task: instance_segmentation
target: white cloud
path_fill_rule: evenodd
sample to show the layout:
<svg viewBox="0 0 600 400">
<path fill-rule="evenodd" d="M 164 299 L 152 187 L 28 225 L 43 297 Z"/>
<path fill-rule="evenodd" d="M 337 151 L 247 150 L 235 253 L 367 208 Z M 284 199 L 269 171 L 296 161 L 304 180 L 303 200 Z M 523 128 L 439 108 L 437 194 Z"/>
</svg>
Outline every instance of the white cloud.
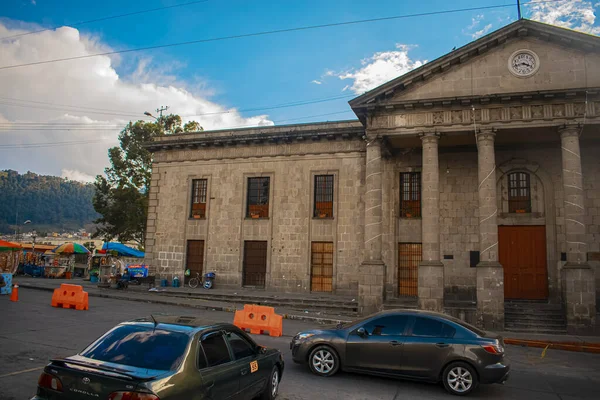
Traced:
<svg viewBox="0 0 600 400">
<path fill-rule="evenodd" d="M 472 38 L 475 39 L 476 39 L 486 34 L 491 30 L 492 26 L 492 24 L 488 24 L 484 26 L 484 28 L 471 34 Z"/>
<path fill-rule="evenodd" d="M 415 46 L 400 44 L 396 44 L 397 51 L 377 52 L 372 56 L 361 61 L 362 67 L 339 73 L 335 73 L 327 70 L 326 75 L 333 75 L 338 77 L 343 80 L 349 79 L 354 81 L 352 84 L 345 87 L 343 91 L 350 89 L 357 94 L 361 94 L 421 66 L 427 62 L 426 60 L 412 60 L 409 56 L 409 51 Z"/>
<path fill-rule="evenodd" d="M 582 0 L 559 0 L 554 2 L 532 3 L 526 4 L 526 9 L 529 14 L 530 19 L 546 23 L 597 35 L 600 34 L 600 27 L 596 23 L 596 17 L 595 13 L 597 8 L 600 7 L 600 3 L 593 4 L 592 1 Z"/>
<path fill-rule="evenodd" d="M 466 28 L 469 30 L 471 30 L 477 27 L 484 18 L 484 16 L 483 14 L 479 14 L 472 18 L 472 23 Z"/>
<path fill-rule="evenodd" d="M 310 82 L 318 85 L 321 85 L 322 83 L 322 81 L 317 80 L 313 80 Z"/>
<path fill-rule="evenodd" d="M 83 182 L 88 183 L 94 182 L 95 178 L 95 177 L 76 170 L 62 169 L 61 172 L 61 177 L 70 180 Z"/>
<path fill-rule="evenodd" d="M 83 178 L 101 173 L 108 162 L 106 149 L 117 144 L 117 134 L 129 120 L 144 119 L 143 111 L 152 111 L 160 106 L 169 105 L 169 111 L 182 116 L 184 122 L 196 119 L 206 130 L 242 126 L 273 125 L 266 114 L 243 118 L 235 108 L 228 108 L 207 99 L 211 92 L 204 80 L 199 79 L 189 82 L 178 79 L 176 71 L 184 65 L 177 60 L 169 60 L 157 66 L 151 58 L 126 58 L 102 56 L 98 57 L 2 70 L 0 76 L 0 144 L 11 144 L 71 142 L 76 141 L 86 143 L 68 146 L 15 148 L 9 150 L 0 148 L 0 169 L 10 168 L 22 171 L 31 171 L 50 174 L 69 173 L 73 176 Z M 62 28 L 0 41 L 0 66 L 6 66 L 108 51 L 110 47 L 98 38 L 80 33 L 76 28 Z M 21 21 L 0 20 L 0 37 L 10 36 L 41 28 Z M 132 73 L 122 76 L 117 73 L 116 66 Z M 40 103 L 20 102 L 8 98 L 32 100 Z M 36 130 L 31 130 L 32 123 L 44 123 Z"/>
</svg>

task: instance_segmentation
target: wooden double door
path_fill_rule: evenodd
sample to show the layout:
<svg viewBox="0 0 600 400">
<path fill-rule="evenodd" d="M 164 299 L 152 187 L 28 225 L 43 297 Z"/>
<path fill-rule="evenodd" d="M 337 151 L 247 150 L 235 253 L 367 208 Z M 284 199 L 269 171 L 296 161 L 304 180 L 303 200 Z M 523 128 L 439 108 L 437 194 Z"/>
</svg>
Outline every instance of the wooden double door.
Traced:
<svg viewBox="0 0 600 400">
<path fill-rule="evenodd" d="M 267 254 L 268 245 L 267 241 L 244 241 L 243 270 L 243 286 L 248 286 L 253 287 L 264 288 L 266 280 Z"/>
<path fill-rule="evenodd" d="M 190 270 L 190 275 L 185 277 L 185 284 L 187 284 L 191 278 L 197 277 L 198 273 L 200 276 L 200 280 L 202 283 L 204 252 L 204 240 L 189 240 L 187 243 L 186 268 Z"/>
<path fill-rule="evenodd" d="M 545 226 L 499 226 L 499 262 L 503 266 L 505 299 L 516 299 L 539 300 L 548 298 L 546 239 Z"/>
</svg>

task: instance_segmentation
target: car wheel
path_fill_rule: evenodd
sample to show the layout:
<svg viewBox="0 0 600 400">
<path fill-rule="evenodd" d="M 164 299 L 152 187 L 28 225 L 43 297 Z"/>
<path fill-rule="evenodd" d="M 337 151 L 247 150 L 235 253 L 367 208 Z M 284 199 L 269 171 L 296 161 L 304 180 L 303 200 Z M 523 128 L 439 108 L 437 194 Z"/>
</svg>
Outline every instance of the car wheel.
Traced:
<svg viewBox="0 0 600 400">
<path fill-rule="evenodd" d="M 462 396 L 466 395 L 473 391 L 478 385 L 478 380 L 476 372 L 470 365 L 463 362 L 454 362 L 446 367 L 443 373 L 443 383 L 445 388 L 450 394 Z"/>
<path fill-rule="evenodd" d="M 328 346 L 318 346 L 309 354 L 309 366 L 312 372 L 319 376 L 328 377 L 334 375 L 339 369 L 340 364 L 338 355 L 333 349 Z"/>
<path fill-rule="evenodd" d="M 278 366 L 274 366 L 271 373 L 265 389 L 261 395 L 259 399 L 262 400 L 272 400 L 276 398 L 278 394 L 280 379 L 280 375 Z"/>
</svg>

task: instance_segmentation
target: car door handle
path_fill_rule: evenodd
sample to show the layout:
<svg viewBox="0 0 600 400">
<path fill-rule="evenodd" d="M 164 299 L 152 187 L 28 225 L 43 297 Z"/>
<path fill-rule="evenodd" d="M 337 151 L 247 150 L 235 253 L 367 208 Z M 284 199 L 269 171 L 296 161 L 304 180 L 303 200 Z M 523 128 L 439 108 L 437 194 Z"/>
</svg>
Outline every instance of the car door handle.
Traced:
<svg viewBox="0 0 600 400">
<path fill-rule="evenodd" d="M 249 370 L 250 369 L 242 369 L 241 371 L 241 375 L 244 376 L 248 374 Z"/>
<path fill-rule="evenodd" d="M 402 345 L 402 343 L 394 340 L 389 342 L 392 346 L 398 346 Z"/>
<path fill-rule="evenodd" d="M 436 346 L 440 348 L 445 348 L 450 346 L 449 344 L 445 343 L 437 343 Z"/>
</svg>

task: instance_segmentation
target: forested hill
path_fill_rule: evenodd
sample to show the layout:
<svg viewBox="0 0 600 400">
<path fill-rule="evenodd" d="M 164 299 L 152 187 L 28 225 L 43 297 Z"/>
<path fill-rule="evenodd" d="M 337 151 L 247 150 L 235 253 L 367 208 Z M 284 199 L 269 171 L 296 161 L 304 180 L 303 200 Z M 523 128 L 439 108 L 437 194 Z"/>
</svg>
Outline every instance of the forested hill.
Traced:
<svg viewBox="0 0 600 400">
<path fill-rule="evenodd" d="M 10 170 L 2 170 L 0 174 L 0 233 L 7 233 L 14 232 L 14 225 L 16 221 L 20 224 L 27 220 L 33 221 L 31 227 L 46 230 L 77 229 L 90 224 L 99 216 L 94 210 L 92 203 L 92 198 L 94 194 L 94 185 L 73 181 L 69 181 L 59 177 L 40 175 L 30 172 L 23 174 Z"/>
</svg>

